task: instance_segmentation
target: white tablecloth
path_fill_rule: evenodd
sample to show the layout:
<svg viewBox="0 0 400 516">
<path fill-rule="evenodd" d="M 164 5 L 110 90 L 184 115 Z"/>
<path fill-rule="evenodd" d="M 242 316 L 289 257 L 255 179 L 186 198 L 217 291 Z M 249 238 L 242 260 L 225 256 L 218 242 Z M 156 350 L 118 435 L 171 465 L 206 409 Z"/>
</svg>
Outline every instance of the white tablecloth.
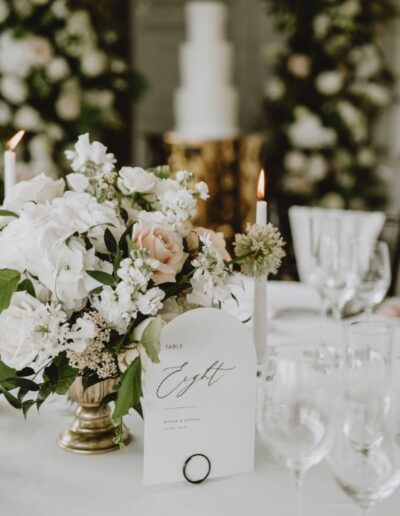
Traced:
<svg viewBox="0 0 400 516">
<path fill-rule="evenodd" d="M 210 481 L 194 486 L 185 483 L 147 487 L 142 487 L 143 423 L 135 414 L 126 419 L 135 439 L 125 450 L 103 455 L 81 456 L 68 453 L 56 447 L 56 439 L 72 420 L 73 414 L 65 399 L 54 399 L 42 407 L 40 416 L 33 410 L 25 422 L 22 416 L 3 402 L 0 403 L 0 516 L 108 516 L 113 515 L 154 516 L 290 516 L 294 514 L 292 505 L 293 493 L 292 479 L 287 471 L 273 460 L 257 442 L 255 473 Z M 311 308 L 318 306 L 318 301 L 309 290 L 297 285 L 271 283 L 269 285 L 269 302 L 276 314 L 269 337 L 271 341 L 316 338 L 316 315 Z M 325 464 L 319 464 L 307 474 L 304 490 L 304 516 L 354 516 L 358 514 L 356 506 L 337 486 Z M 399 516 L 400 490 L 374 510 L 373 516 Z M 294 309 L 296 304 L 305 307 L 302 314 L 290 310 L 283 312 L 284 306 Z M 249 307 L 244 302 L 241 313 Z"/>
</svg>

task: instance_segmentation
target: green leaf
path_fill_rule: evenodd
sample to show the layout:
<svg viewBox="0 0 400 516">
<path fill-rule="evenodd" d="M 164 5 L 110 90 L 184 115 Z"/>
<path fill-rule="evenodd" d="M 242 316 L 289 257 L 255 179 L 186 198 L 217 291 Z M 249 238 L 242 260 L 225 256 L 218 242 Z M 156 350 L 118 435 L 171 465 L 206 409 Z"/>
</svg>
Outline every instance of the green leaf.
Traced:
<svg viewBox="0 0 400 516">
<path fill-rule="evenodd" d="M 39 391 L 39 385 L 38 385 L 33 381 L 26 378 L 20 378 L 17 377 L 13 378 L 8 378 L 6 382 L 10 384 L 14 387 L 18 387 L 31 391 Z"/>
<path fill-rule="evenodd" d="M 19 215 L 16 213 L 15 212 L 3 209 L 0 209 L 0 216 L 8 217 L 12 217 L 19 218 Z"/>
<path fill-rule="evenodd" d="M 48 397 L 48 396 L 54 392 L 54 386 L 52 382 L 51 381 L 47 381 L 42 384 L 38 393 L 37 400 L 37 408 L 39 409 L 40 407 L 43 403 Z"/>
<path fill-rule="evenodd" d="M 115 256 L 113 268 L 115 274 L 119 268 L 121 260 L 122 260 L 122 252 L 120 248 L 118 246 Z"/>
<path fill-rule="evenodd" d="M 29 279 L 25 279 L 21 282 L 20 282 L 17 288 L 17 291 L 25 291 L 29 294 L 34 297 L 36 297 L 36 295 L 34 287 L 32 281 Z"/>
<path fill-rule="evenodd" d="M 70 366 L 69 361 L 65 353 L 60 353 L 44 371 L 44 379 L 52 383 L 54 392 L 60 395 L 64 395 L 72 384 L 79 372 L 79 370 Z"/>
<path fill-rule="evenodd" d="M 153 318 L 147 326 L 144 331 L 141 339 L 141 343 L 145 349 L 148 356 L 153 363 L 159 363 L 159 359 L 158 357 L 160 350 L 160 335 L 163 328 L 163 321 L 159 318 Z"/>
<path fill-rule="evenodd" d="M 115 286 L 117 282 L 113 275 L 107 273 L 102 271 L 91 270 L 87 270 L 87 274 L 97 281 L 105 285 L 114 286 Z"/>
<path fill-rule="evenodd" d="M 104 235 L 104 239 L 106 247 L 110 252 L 114 254 L 117 250 L 117 243 L 114 236 L 113 235 L 109 229 L 110 228 L 106 228 Z"/>
<path fill-rule="evenodd" d="M 104 396 L 99 405 L 99 409 L 101 410 L 105 408 L 107 404 L 117 399 L 117 392 L 112 392 Z"/>
<path fill-rule="evenodd" d="M 94 373 L 87 376 L 83 377 L 82 386 L 83 384 L 83 390 L 85 391 L 90 387 L 102 381 L 95 373 Z"/>
<path fill-rule="evenodd" d="M 12 406 L 17 409 L 20 409 L 21 407 L 21 403 L 18 399 L 18 398 L 11 394 L 7 389 L 0 385 L 0 392 L 2 392 L 6 399 L 9 403 Z"/>
<path fill-rule="evenodd" d="M 9 367 L 7 365 L 0 361 L 0 385 L 2 385 L 5 389 L 9 389 L 13 386 L 5 381 L 5 380 L 12 377 L 15 377 L 17 373 L 16 370 Z"/>
<path fill-rule="evenodd" d="M 28 411 L 35 403 L 35 401 L 33 400 L 27 400 L 23 402 L 21 407 L 25 418 L 26 418 Z"/>
<path fill-rule="evenodd" d="M 10 269 L 0 269 L 0 313 L 8 307 L 10 303 L 12 296 L 16 290 L 20 279 L 20 274 L 18 271 Z"/>
<path fill-rule="evenodd" d="M 123 374 L 117 390 L 117 397 L 113 414 L 113 419 L 116 424 L 120 424 L 123 416 L 129 413 L 129 410 L 139 404 L 142 393 L 141 378 L 141 362 L 140 357 L 137 357 Z"/>
</svg>

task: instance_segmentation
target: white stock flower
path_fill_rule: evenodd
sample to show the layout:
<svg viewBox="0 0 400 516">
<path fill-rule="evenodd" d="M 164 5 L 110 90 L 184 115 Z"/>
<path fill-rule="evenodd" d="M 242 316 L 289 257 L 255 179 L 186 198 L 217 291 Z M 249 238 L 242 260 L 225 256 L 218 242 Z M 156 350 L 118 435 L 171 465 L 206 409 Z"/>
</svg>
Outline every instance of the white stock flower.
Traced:
<svg viewBox="0 0 400 516">
<path fill-rule="evenodd" d="M 121 192 L 126 195 L 131 195 L 134 193 L 149 193 L 154 189 L 159 179 L 153 174 L 139 167 L 122 167 L 119 172 L 119 175 L 117 183 Z"/>
<path fill-rule="evenodd" d="M 43 125 L 43 122 L 39 113 L 32 107 L 28 105 L 22 105 L 16 112 L 14 116 L 14 126 L 17 128 L 22 127 L 26 130 L 33 132 L 40 131 Z"/>
<path fill-rule="evenodd" d="M 209 198 L 209 189 L 207 183 L 203 182 L 205 181 L 201 181 L 195 185 L 195 190 L 198 194 L 200 198 L 201 199 L 205 201 L 206 200 Z"/>
<path fill-rule="evenodd" d="M 25 203 L 29 202 L 42 203 L 52 200 L 63 195 L 65 187 L 64 179 L 54 180 L 42 173 L 31 180 L 18 182 L 13 186 L 5 199 L 4 204 L 5 209 L 19 213 Z"/>
<path fill-rule="evenodd" d="M 158 197 L 161 211 L 166 215 L 168 222 L 172 225 L 178 224 L 194 216 L 196 211 L 196 202 L 192 195 L 186 189 L 180 189 L 178 190 L 168 190 Z"/>
<path fill-rule="evenodd" d="M 138 309 L 142 314 L 147 315 L 156 315 L 158 311 L 163 307 L 162 302 L 165 296 L 165 293 L 159 287 L 155 287 L 150 289 L 145 293 L 138 297 L 137 302 Z"/>
<path fill-rule="evenodd" d="M 325 95 L 333 95 L 339 92 L 343 85 L 343 79 L 340 73 L 336 71 L 332 70 L 332 71 L 321 72 L 316 78 L 316 87 L 319 92 Z"/>
<path fill-rule="evenodd" d="M 336 143 L 337 137 L 336 133 L 333 128 L 324 127 L 320 118 L 315 114 L 311 112 L 306 108 L 298 108 L 295 112 L 295 122 L 290 125 L 288 129 L 288 136 L 292 144 L 300 148 L 309 149 L 316 149 L 328 147 L 332 147 Z"/>
<path fill-rule="evenodd" d="M 93 298 L 92 304 L 109 326 L 121 335 L 125 334 L 131 322 L 137 315 L 137 308 L 131 297 L 131 290 L 122 281 L 115 290 L 108 286 L 104 287 L 100 295 Z"/>
<path fill-rule="evenodd" d="M 0 358 L 8 366 L 20 370 L 28 366 L 38 368 L 49 359 L 57 355 L 63 348 L 67 333 L 66 322 L 67 318 L 65 313 L 57 307 L 43 304 L 26 292 L 17 292 L 13 296 L 9 307 L 0 314 Z"/>
<path fill-rule="evenodd" d="M 66 78 L 70 74 L 70 69 L 68 63 L 65 59 L 61 57 L 56 58 L 51 60 L 48 64 L 46 68 L 46 72 L 47 76 L 51 81 L 56 82 Z"/>
<path fill-rule="evenodd" d="M 111 153 L 107 153 L 107 148 L 99 142 L 95 141 L 91 143 L 89 138 L 89 134 L 85 133 L 79 137 L 77 142 L 74 147 L 74 150 L 67 150 L 65 153 L 67 159 L 71 161 L 71 168 L 76 172 L 80 172 L 85 173 L 88 165 L 93 164 L 98 167 L 101 171 L 106 173 L 114 171 L 115 156 Z"/>
<path fill-rule="evenodd" d="M 11 103 L 16 105 L 21 104 L 27 99 L 28 93 L 28 89 L 26 83 L 22 80 L 15 76 L 7 75 L 8 76 L 3 76 L 0 82 L 0 91 L 4 98 Z"/>
</svg>

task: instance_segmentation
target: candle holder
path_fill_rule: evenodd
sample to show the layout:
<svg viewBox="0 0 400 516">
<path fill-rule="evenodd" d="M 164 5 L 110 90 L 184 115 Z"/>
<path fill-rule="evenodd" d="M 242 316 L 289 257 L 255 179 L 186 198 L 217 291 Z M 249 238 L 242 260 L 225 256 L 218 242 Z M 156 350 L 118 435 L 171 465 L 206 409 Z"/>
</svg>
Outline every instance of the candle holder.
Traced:
<svg viewBox="0 0 400 516">
<path fill-rule="evenodd" d="M 214 230 L 223 232 L 228 241 L 232 241 L 235 233 L 242 230 L 248 221 L 255 221 L 256 195 L 256 188 L 259 171 L 263 167 L 266 139 L 264 133 L 252 133 L 232 139 L 216 140 L 193 140 L 187 139 L 175 133 L 166 133 L 162 135 L 150 134 L 146 137 L 148 152 L 147 161 L 150 166 L 155 166 L 161 163 L 167 163 L 173 172 L 185 169 L 194 173 L 197 180 L 203 180 L 209 185 L 210 197 L 207 203 L 200 203 L 200 207 L 194 221 L 198 225 L 208 227 Z"/>
</svg>

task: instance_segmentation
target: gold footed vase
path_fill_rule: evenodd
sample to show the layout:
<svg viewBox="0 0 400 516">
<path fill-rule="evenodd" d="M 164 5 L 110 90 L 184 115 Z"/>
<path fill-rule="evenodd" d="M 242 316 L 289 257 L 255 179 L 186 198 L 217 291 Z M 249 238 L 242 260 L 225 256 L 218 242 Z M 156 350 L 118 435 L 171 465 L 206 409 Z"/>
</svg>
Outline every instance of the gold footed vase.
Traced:
<svg viewBox="0 0 400 516">
<path fill-rule="evenodd" d="M 120 445 L 114 442 L 115 435 L 114 426 L 111 417 L 111 412 L 109 406 L 100 409 L 99 404 L 104 396 L 112 392 L 116 381 L 112 379 L 106 380 L 90 387 L 85 392 L 83 389 L 82 380 L 79 376 L 71 386 L 68 392 L 71 399 L 76 402 L 79 406 L 76 411 L 75 419 L 71 426 L 63 432 L 59 439 L 58 443 L 61 448 L 71 452 L 85 454 L 96 454 L 110 452 L 120 449 Z M 126 445 L 130 442 L 131 436 L 124 426 L 123 444 Z"/>
</svg>

